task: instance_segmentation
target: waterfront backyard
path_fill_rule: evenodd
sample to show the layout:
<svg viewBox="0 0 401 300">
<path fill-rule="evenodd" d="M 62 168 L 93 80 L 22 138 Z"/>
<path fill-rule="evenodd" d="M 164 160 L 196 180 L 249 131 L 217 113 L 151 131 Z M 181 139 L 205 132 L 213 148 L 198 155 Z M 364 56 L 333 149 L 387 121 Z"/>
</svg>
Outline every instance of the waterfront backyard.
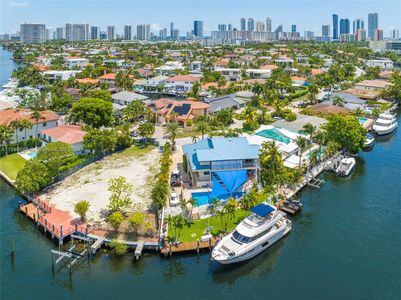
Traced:
<svg viewBox="0 0 401 300">
<path fill-rule="evenodd" d="M 21 170 L 24 166 L 26 162 L 27 161 L 18 154 L 19 153 L 15 153 L 0 158 L 0 171 L 4 173 L 9 179 L 14 180 L 16 179 L 19 170 Z"/>
<path fill-rule="evenodd" d="M 74 206 L 78 201 L 85 200 L 91 204 L 87 216 L 88 222 L 104 225 L 110 194 L 108 190 L 108 183 L 110 179 L 122 176 L 126 178 L 127 182 L 132 183 L 134 187 L 131 196 L 133 203 L 127 212 L 134 211 L 139 211 L 146 212 L 151 202 L 149 195 L 151 178 L 155 172 L 155 163 L 159 158 L 158 150 L 152 146 L 143 147 L 133 146 L 120 152 L 115 153 L 96 162 L 87 166 L 79 171 L 52 185 L 40 193 L 39 198 L 48 200 L 50 204 L 61 210 L 69 212 L 73 217 L 79 217 L 74 212 Z"/>
</svg>

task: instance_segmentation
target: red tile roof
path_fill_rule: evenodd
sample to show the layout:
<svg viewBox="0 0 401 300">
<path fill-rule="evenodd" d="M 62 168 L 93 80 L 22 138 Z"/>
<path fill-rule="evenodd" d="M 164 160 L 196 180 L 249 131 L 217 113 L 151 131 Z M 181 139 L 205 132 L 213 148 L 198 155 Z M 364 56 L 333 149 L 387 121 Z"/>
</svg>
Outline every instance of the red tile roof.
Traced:
<svg viewBox="0 0 401 300">
<path fill-rule="evenodd" d="M 57 121 L 58 117 L 56 113 L 52 111 L 42 111 L 40 112 L 41 116 L 39 120 L 32 118 L 33 111 L 32 111 L 25 109 L 7 109 L 5 110 L 1 110 L 0 113 L 0 124 L 2 124 L 6 125 L 13 121 L 14 120 L 28 120 L 33 124 L 44 123 L 42 122 Z"/>
<path fill-rule="evenodd" d="M 77 79 L 75 80 L 79 83 L 87 84 L 86 83 L 92 84 L 96 84 L 100 81 L 97 79 L 88 78 L 84 78 L 82 79 Z"/>
<path fill-rule="evenodd" d="M 83 138 L 86 133 L 80 126 L 76 125 L 61 125 L 63 126 L 59 126 L 42 130 L 40 134 L 45 134 L 53 139 L 57 141 L 62 142 L 69 144 L 75 144 L 83 142 Z"/>
<path fill-rule="evenodd" d="M 115 80 L 116 76 L 116 74 L 114 73 L 107 73 L 109 74 L 105 74 L 97 78 L 99 79 L 114 80 Z"/>
</svg>

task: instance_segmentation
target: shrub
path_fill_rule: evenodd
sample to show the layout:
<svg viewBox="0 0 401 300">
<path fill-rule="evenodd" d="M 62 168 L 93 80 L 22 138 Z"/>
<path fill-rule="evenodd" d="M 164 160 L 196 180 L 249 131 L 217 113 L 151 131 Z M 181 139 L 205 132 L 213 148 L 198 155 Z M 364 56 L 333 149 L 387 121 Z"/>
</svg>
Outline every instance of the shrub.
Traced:
<svg viewBox="0 0 401 300">
<path fill-rule="evenodd" d="M 88 212 L 90 205 L 91 204 L 87 201 L 83 200 L 75 204 L 74 211 L 75 213 L 79 214 L 83 222 L 84 220 L 85 222 L 86 214 Z"/>
<path fill-rule="evenodd" d="M 260 127 L 259 123 L 255 120 L 248 122 L 246 120 L 243 124 L 243 129 L 246 130 L 252 131 L 258 129 Z"/>
<path fill-rule="evenodd" d="M 117 231 L 121 224 L 124 220 L 124 216 L 119 212 L 113 212 L 112 215 L 111 213 L 107 219 L 108 223 L 112 226 L 115 231 Z"/>
<path fill-rule="evenodd" d="M 144 214 L 139 212 L 135 212 L 129 219 L 128 221 L 129 223 L 129 227 L 135 230 L 136 231 L 144 224 L 145 220 L 145 216 Z"/>
<path fill-rule="evenodd" d="M 128 246 L 121 242 L 115 239 L 113 239 L 108 245 L 112 250 L 115 255 L 121 256 L 126 254 L 128 250 Z"/>
</svg>

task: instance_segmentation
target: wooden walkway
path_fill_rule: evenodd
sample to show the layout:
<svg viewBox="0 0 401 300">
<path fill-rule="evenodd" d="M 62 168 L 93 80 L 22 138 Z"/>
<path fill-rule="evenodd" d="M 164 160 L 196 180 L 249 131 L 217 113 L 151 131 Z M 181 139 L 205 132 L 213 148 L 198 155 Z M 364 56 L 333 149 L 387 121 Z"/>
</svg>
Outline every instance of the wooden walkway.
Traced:
<svg viewBox="0 0 401 300">
<path fill-rule="evenodd" d="M 20 211 L 24 213 L 25 215 L 31 219 L 36 222 L 37 220 L 38 215 L 37 214 L 37 206 L 33 203 L 28 203 L 28 204 L 21 206 L 20 207 Z"/>
<path fill-rule="evenodd" d="M 218 240 L 217 238 L 212 238 L 209 244 L 209 241 L 203 241 L 205 242 L 199 241 L 195 241 L 179 243 L 178 245 L 171 245 L 171 249 L 171 253 L 180 253 L 184 252 L 197 251 L 197 249 L 203 249 L 207 249 L 210 247 L 214 247 L 216 244 Z M 166 242 L 164 246 L 161 250 L 161 253 L 167 256 L 170 252 L 170 245 Z M 199 248 L 198 247 L 198 242 L 199 244 Z"/>
</svg>

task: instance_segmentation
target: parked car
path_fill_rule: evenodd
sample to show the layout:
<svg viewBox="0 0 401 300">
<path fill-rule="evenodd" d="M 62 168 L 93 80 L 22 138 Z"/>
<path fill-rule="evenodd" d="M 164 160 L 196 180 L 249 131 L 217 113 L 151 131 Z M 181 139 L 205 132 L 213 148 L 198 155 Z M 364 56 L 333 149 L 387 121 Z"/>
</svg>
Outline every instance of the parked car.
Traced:
<svg viewBox="0 0 401 300">
<path fill-rule="evenodd" d="M 171 191 L 170 200 L 170 206 L 178 206 L 179 204 L 179 199 L 177 193 L 173 191 L 172 193 Z"/>
<path fill-rule="evenodd" d="M 182 178 L 179 170 L 174 170 L 171 172 L 170 181 L 170 185 L 173 187 L 177 186 L 181 186 Z"/>
<path fill-rule="evenodd" d="M 138 131 L 134 131 L 130 134 L 134 137 L 138 137 L 139 135 Z"/>
</svg>

